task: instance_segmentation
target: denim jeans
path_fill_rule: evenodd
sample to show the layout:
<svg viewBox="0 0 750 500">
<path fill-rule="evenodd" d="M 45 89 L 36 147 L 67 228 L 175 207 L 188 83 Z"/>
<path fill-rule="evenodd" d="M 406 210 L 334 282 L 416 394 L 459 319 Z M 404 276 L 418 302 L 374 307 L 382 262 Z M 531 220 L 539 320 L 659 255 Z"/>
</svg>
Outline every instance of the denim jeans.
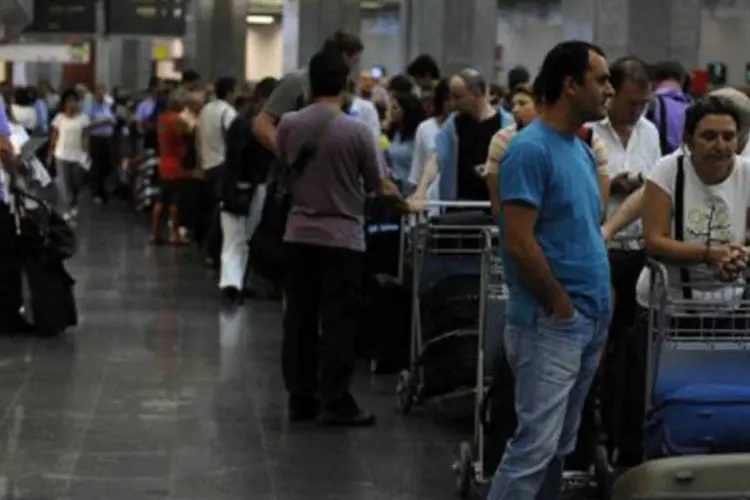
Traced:
<svg viewBox="0 0 750 500">
<path fill-rule="evenodd" d="M 515 404 L 518 422 L 516 433 L 508 443 L 502 460 L 493 478 L 488 500 L 556 500 L 560 493 L 564 457 L 574 451 L 582 411 L 606 341 L 611 317 L 609 313 L 595 320 L 576 312 L 571 319 L 560 322 L 541 317 L 532 325 L 506 324 L 504 335 L 506 354 L 515 378 L 516 396 Z"/>
</svg>

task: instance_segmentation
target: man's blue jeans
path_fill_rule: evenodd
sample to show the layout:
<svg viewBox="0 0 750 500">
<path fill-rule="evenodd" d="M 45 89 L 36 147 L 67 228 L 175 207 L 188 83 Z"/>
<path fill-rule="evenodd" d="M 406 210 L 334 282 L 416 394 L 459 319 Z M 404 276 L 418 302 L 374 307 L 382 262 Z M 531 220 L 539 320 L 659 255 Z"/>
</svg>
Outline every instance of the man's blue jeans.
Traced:
<svg viewBox="0 0 750 500">
<path fill-rule="evenodd" d="M 515 435 L 508 443 L 502 460 L 494 476 L 488 500 L 556 500 L 560 492 L 564 457 L 574 451 L 582 410 L 606 342 L 611 316 L 607 314 L 594 320 L 577 312 L 571 319 L 560 322 L 541 317 L 532 325 L 521 326 L 506 323 L 504 341 L 508 360 L 515 377 L 516 399 L 515 403 L 518 425 Z"/>
</svg>

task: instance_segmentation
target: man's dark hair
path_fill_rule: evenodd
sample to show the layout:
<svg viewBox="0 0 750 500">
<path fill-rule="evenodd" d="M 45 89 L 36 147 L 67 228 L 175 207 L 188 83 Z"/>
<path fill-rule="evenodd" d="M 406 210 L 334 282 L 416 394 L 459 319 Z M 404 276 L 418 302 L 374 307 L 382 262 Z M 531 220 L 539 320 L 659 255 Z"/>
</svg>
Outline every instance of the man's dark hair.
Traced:
<svg viewBox="0 0 750 500">
<path fill-rule="evenodd" d="M 570 77 L 580 84 L 584 84 L 585 76 L 589 69 L 589 53 L 593 51 L 598 54 L 604 56 L 603 51 L 597 46 L 587 42 L 574 40 L 560 43 L 551 49 L 546 55 L 533 86 L 535 99 L 537 103 L 550 105 L 558 101 L 562 95 L 565 79 Z"/>
<path fill-rule="evenodd" d="M 434 58 L 427 54 L 422 54 L 418 56 L 408 65 L 406 70 L 407 74 L 413 78 L 429 78 L 433 80 L 439 79 L 441 75 L 439 67 Z"/>
<path fill-rule="evenodd" d="M 353 55 L 361 53 L 364 49 L 364 46 L 359 36 L 345 30 L 338 30 L 326 40 L 322 50 L 325 52 L 334 52 L 340 55 Z"/>
<path fill-rule="evenodd" d="M 738 132 L 742 125 L 739 114 L 736 109 L 723 99 L 716 97 L 710 96 L 706 98 L 698 100 L 688 107 L 685 113 L 685 120 L 683 136 L 686 138 L 691 137 L 695 132 L 700 121 L 705 117 L 711 115 L 717 115 L 730 116 L 736 124 Z"/>
<path fill-rule="evenodd" d="M 151 91 L 156 90 L 159 86 L 161 81 L 160 78 L 156 77 L 157 76 L 153 76 L 149 78 L 148 86 L 148 90 Z"/>
<path fill-rule="evenodd" d="M 414 84 L 410 77 L 406 75 L 402 74 L 398 74 L 393 76 L 388 83 L 388 90 L 393 93 L 409 93 L 413 92 Z"/>
<path fill-rule="evenodd" d="M 610 73 L 610 83 L 617 93 L 625 83 L 631 83 L 640 86 L 647 86 L 652 82 L 649 74 L 647 65 L 641 60 L 633 56 L 627 56 L 618 59 L 611 64 L 609 69 Z"/>
<path fill-rule="evenodd" d="M 340 52 L 324 51 L 320 51 L 311 58 L 308 69 L 311 95 L 313 98 L 322 97 L 334 97 L 339 95 L 346 90 L 350 70 Z"/>
<path fill-rule="evenodd" d="M 433 98 L 433 109 L 435 114 L 439 116 L 445 113 L 446 102 L 450 100 L 450 87 L 448 78 L 442 78 L 435 87 Z"/>
<path fill-rule="evenodd" d="M 507 89 L 513 89 L 517 86 L 529 83 L 530 79 L 530 73 L 525 67 L 521 66 L 517 66 L 510 70 L 507 76 Z"/>
<path fill-rule="evenodd" d="M 235 90 L 237 86 L 236 78 L 231 77 L 221 77 L 216 81 L 215 86 L 215 94 L 218 99 L 222 100 L 226 100 Z"/>
<path fill-rule="evenodd" d="M 653 66 L 652 71 L 652 78 L 654 82 L 658 83 L 670 80 L 673 80 L 682 84 L 686 74 L 684 67 L 680 62 L 672 61 L 667 61 L 661 62 Z"/>
<path fill-rule="evenodd" d="M 278 84 L 278 79 L 271 77 L 266 77 L 259 81 L 254 87 L 252 93 L 252 99 L 256 101 L 269 98 L 275 89 Z"/>
<path fill-rule="evenodd" d="M 201 80 L 201 76 L 196 70 L 188 69 L 182 73 L 182 84 L 188 83 L 192 83 L 197 82 Z"/>
</svg>

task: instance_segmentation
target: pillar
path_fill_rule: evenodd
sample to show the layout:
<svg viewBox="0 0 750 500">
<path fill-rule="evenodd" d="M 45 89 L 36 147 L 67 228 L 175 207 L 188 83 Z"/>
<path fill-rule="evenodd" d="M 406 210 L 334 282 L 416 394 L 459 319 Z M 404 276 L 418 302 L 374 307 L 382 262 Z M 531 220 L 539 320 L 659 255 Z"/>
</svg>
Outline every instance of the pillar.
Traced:
<svg viewBox="0 0 750 500">
<path fill-rule="evenodd" d="M 361 28 L 361 11 L 360 0 L 284 0 L 282 27 L 284 43 L 284 60 L 283 69 L 285 73 L 304 67 L 312 56 L 316 52 L 322 47 L 326 39 L 337 30 L 346 30 L 352 33 L 360 34 Z"/>
<path fill-rule="evenodd" d="M 243 82 L 246 78 L 247 36 L 247 28 L 246 17 L 248 13 L 248 0 L 192 0 L 189 11 L 184 49 L 185 67 L 197 70 L 204 78 L 213 79 L 225 76 L 232 76 Z"/>
<path fill-rule="evenodd" d="M 697 65 L 700 36 L 701 0 L 562 0 L 562 13 L 565 38 L 592 41 L 603 49 L 610 61 L 626 55 L 635 55 L 648 62 L 675 60 L 682 62 L 688 68 Z"/>
<path fill-rule="evenodd" d="M 403 0 L 401 13 L 402 35 L 404 59 L 407 64 L 418 55 L 425 53 L 435 58 L 444 74 L 450 74 L 471 67 L 481 72 L 486 78 L 494 80 L 496 76 L 495 47 L 497 42 L 498 18 L 499 11 L 496 0 Z"/>
</svg>

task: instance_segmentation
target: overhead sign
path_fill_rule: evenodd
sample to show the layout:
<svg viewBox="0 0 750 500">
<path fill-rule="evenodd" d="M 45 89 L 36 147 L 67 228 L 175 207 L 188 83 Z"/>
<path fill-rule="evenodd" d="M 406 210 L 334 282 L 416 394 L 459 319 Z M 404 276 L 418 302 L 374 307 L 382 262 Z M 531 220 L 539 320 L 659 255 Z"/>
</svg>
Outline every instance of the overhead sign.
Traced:
<svg viewBox="0 0 750 500">
<path fill-rule="evenodd" d="M 35 0 L 33 11 L 33 21 L 26 31 L 40 33 L 60 33 L 93 34 L 97 32 L 97 21 L 96 0 Z"/>
<path fill-rule="evenodd" d="M 105 30 L 108 34 L 123 35 L 169 37 L 182 37 L 185 32 L 185 12 L 186 0 L 105 0 Z"/>
<path fill-rule="evenodd" d="M 89 43 L 77 44 L 33 44 L 25 43 L 23 44 L 16 44 L 0 45 L 0 60 L 11 62 L 38 62 L 72 64 L 86 64 L 90 62 L 91 50 Z"/>
</svg>

